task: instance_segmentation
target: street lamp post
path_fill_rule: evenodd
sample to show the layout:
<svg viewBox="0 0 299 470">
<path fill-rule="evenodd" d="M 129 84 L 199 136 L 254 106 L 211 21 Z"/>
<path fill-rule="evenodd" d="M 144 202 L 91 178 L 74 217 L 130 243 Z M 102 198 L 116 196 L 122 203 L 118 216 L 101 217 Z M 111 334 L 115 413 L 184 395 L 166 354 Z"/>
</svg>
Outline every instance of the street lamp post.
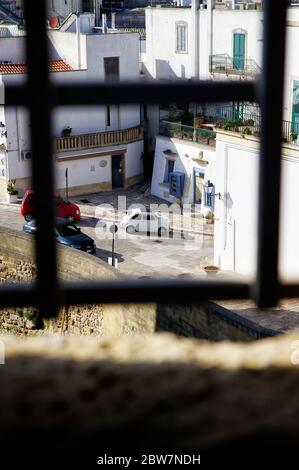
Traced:
<svg viewBox="0 0 299 470">
<path fill-rule="evenodd" d="M 65 173 L 66 187 L 65 185 L 66 191 L 66 198 L 68 202 L 68 168 L 66 168 Z"/>
<path fill-rule="evenodd" d="M 206 190 L 207 194 L 211 197 L 215 197 L 218 196 L 218 199 L 221 200 L 221 193 L 215 193 L 214 190 L 215 190 L 214 186 L 211 182 L 210 180 L 207 181 Z"/>
<path fill-rule="evenodd" d="M 118 230 L 118 228 L 116 224 L 114 223 L 115 224 L 111 225 L 110 229 L 109 229 L 112 234 L 112 247 L 111 254 L 112 262 L 112 266 L 115 267 L 115 258 L 114 254 L 115 242 L 115 234 Z"/>
</svg>

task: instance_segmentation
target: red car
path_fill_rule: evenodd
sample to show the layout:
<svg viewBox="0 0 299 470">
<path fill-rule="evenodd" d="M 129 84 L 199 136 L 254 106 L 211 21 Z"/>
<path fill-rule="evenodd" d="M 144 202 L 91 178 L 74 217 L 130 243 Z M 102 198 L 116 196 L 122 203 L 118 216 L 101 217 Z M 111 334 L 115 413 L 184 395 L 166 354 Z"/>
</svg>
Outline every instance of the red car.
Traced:
<svg viewBox="0 0 299 470">
<path fill-rule="evenodd" d="M 68 201 L 62 198 L 58 193 L 54 193 L 54 202 L 56 210 L 56 216 L 67 220 L 72 222 L 80 220 L 80 211 L 79 207 L 75 204 Z M 32 220 L 34 217 L 35 195 L 32 189 L 27 190 L 23 198 L 21 208 L 21 215 L 24 216 L 25 220 L 28 221 Z"/>
</svg>

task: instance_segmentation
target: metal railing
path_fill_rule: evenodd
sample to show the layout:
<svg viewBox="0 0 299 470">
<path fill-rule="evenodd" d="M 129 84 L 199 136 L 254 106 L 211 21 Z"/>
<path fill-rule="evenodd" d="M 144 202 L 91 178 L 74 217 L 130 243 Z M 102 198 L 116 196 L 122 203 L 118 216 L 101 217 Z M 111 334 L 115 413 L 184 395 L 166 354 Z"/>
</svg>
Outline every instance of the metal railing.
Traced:
<svg viewBox="0 0 299 470">
<path fill-rule="evenodd" d="M 208 145 L 215 146 L 216 133 L 211 130 L 207 129 L 198 128 L 181 124 L 181 123 L 172 122 L 161 120 L 160 123 L 159 131 L 161 135 L 169 137 L 173 137 L 181 139 Z"/>
<path fill-rule="evenodd" d="M 227 54 L 218 54 L 210 56 L 209 61 L 209 69 L 210 73 L 214 73 L 230 75 L 255 76 L 262 71 L 258 64 L 254 60 L 250 58 L 246 59 L 235 59 L 231 57 Z"/>
<path fill-rule="evenodd" d="M 114 131 L 108 131 L 84 134 L 77 135 L 58 138 L 54 139 L 54 152 L 63 152 L 67 151 L 109 146 L 114 145 L 127 144 L 135 141 L 142 140 L 143 137 L 141 125 L 127 129 Z"/>
<path fill-rule="evenodd" d="M 261 132 L 261 115 L 258 111 L 255 113 L 248 112 L 246 104 L 237 107 L 229 106 L 223 106 L 215 108 L 214 111 L 209 110 L 209 114 L 204 116 L 204 122 L 213 124 L 216 127 L 226 130 L 230 130 L 242 133 L 260 136 Z M 285 143 L 290 143 L 299 146 L 299 123 L 283 120 L 282 123 L 282 141 Z"/>
</svg>

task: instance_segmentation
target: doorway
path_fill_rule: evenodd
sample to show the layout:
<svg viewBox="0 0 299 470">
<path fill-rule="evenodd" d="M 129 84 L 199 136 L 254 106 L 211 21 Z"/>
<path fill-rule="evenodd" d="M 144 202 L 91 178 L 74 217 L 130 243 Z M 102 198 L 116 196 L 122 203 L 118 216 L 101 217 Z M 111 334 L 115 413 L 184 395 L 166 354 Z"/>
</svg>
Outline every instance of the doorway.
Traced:
<svg viewBox="0 0 299 470">
<path fill-rule="evenodd" d="M 123 187 L 123 166 L 122 155 L 112 155 L 112 188 L 119 188 Z"/>
<path fill-rule="evenodd" d="M 245 34 L 243 33 L 234 33 L 233 44 L 233 63 L 234 69 L 240 70 L 244 70 L 245 60 Z"/>
<path fill-rule="evenodd" d="M 198 168 L 194 168 L 194 204 L 202 204 L 203 194 L 204 177 L 204 173 L 199 169 Z"/>
</svg>

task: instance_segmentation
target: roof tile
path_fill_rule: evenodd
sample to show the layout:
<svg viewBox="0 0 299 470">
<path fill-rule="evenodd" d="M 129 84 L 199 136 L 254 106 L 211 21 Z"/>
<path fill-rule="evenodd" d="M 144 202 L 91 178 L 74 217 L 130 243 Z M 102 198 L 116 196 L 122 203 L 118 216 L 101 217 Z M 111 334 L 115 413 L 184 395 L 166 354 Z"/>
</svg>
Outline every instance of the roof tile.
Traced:
<svg viewBox="0 0 299 470">
<path fill-rule="evenodd" d="M 24 74 L 28 72 L 27 64 L 23 63 L 8 63 L 0 62 L 0 74 Z M 50 60 L 49 63 L 49 71 L 51 72 L 55 72 L 68 71 L 73 70 L 72 67 L 63 60 L 61 59 L 57 59 L 59 60 Z"/>
</svg>

